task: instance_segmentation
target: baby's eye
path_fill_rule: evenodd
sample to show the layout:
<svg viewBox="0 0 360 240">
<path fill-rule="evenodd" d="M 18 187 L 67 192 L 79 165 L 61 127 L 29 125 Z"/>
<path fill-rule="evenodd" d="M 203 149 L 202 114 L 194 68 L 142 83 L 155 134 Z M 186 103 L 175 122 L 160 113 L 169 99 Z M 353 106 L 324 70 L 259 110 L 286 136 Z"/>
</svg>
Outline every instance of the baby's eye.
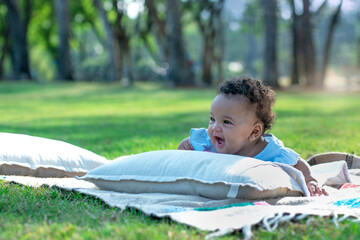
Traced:
<svg viewBox="0 0 360 240">
<path fill-rule="evenodd" d="M 215 119 L 212 117 L 210 117 L 210 122 L 215 122 Z"/>
<path fill-rule="evenodd" d="M 224 124 L 232 124 L 230 121 L 226 120 L 224 120 Z"/>
</svg>

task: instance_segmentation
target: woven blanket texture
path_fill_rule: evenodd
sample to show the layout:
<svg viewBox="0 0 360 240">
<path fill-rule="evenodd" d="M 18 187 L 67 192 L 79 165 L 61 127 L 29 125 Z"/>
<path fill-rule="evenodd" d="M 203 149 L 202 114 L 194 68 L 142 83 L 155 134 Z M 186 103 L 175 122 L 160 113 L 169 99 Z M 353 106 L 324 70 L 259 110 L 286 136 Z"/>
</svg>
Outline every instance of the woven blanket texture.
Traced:
<svg viewBox="0 0 360 240">
<path fill-rule="evenodd" d="M 213 200 L 197 196 L 156 193 L 132 194 L 101 190 L 89 182 L 72 178 L 39 178 L 23 176 L 0 176 L 0 180 L 11 182 L 33 187 L 38 187 L 44 185 L 81 193 L 99 198 L 110 206 L 122 209 L 129 208 L 135 208 L 148 215 L 159 217 L 168 217 L 176 222 L 184 224 L 203 230 L 212 231 L 208 238 L 224 235 L 242 229 L 246 239 L 251 237 L 251 227 L 259 223 L 268 230 L 272 232 L 282 221 L 297 220 L 310 216 L 330 216 L 337 222 L 349 217 L 360 220 L 360 169 L 350 169 L 339 167 L 324 171 L 326 163 L 322 166 L 316 165 L 311 168 L 321 180 L 330 196 L 310 197 L 288 197 L 250 201 L 246 199 L 233 199 Z"/>
</svg>

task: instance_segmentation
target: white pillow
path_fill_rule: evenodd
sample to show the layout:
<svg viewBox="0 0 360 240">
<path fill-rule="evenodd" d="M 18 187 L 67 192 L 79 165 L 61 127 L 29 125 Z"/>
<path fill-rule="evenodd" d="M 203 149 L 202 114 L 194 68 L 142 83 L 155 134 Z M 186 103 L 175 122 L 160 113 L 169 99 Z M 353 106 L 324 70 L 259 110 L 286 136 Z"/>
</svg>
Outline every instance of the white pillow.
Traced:
<svg viewBox="0 0 360 240">
<path fill-rule="evenodd" d="M 41 177 L 72 177 L 86 174 L 87 172 L 108 162 L 105 158 L 98 155 L 92 152 L 65 142 L 38 137 L 21 134 L 5 133 L 0 133 L 0 175 L 17 175 Z"/>
<path fill-rule="evenodd" d="M 348 163 L 342 160 L 340 161 L 336 161 L 332 162 L 322 163 L 311 166 L 311 170 L 313 175 L 317 180 L 320 186 L 321 185 L 325 185 L 332 186 L 336 188 L 338 188 L 345 183 L 351 183 L 351 181 L 347 164 Z"/>
<path fill-rule="evenodd" d="M 196 195 L 214 199 L 235 198 L 255 199 L 270 198 L 288 195 L 292 196 L 306 194 L 307 189 L 304 191 L 304 179 L 301 173 L 294 168 L 286 166 L 285 172 L 280 165 L 251 158 L 233 155 L 194 151 L 170 150 L 160 150 L 122 157 L 88 172 L 85 176 L 77 179 L 89 180 L 102 189 L 130 193 L 147 193 L 158 192 L 163 193 Z"/>
</svg>

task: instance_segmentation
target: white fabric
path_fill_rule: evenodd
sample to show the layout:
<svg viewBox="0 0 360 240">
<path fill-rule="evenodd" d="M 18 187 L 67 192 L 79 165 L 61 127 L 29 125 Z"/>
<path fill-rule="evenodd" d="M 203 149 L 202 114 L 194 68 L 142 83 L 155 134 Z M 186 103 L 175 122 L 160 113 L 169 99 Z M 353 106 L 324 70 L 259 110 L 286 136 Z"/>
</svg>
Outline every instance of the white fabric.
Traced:
<svg viewBox="0 0 360 240">
<path fill-rule="evenodd" d="M 54 178 L 38 178 L 18 176 L 0 176 L 0 180 L 19 183 L 24 185 L 37 187 L 42 185 L 53 186 L 97 197 L 112 207 L 117 207 L 122 209 L 129 208 L 135 208 L 148 215 L 160 217 L 168 217 L 174 221 L 180 223 L 195 227 L 202 230 L 213 231 L 218 231 L 213 235 L 208 236 L 223 235 L 237 230 L 242 229 L 246 237 L 251 237 L 251 226 L 262 222 L 264 227 L 269 231 L 274 230 L 279 222 L 302 219 L 307 216 L 332 216 L 335 222 L 338 215 L 348 216 L 360 218 L 360 208 L 350 208 L 335 206 L 333 203 L 339 200 L 359 198 L 360 194 L 360 188 L 355 188 L 338 190 L 331 187 L 326 188 L 330 196 L 314 197 L 289 197 L 270 199 L 258 202 L 254 202 L 244 199 L 230 199 L 214 200 L 197 196 L 159 193 L 152 193 L 134 194 L 109 191 L 99 189 L 92 183 L 71 178 L 64 179 Z M 346 183 L 340 178 L 334 177 L 332 173 L 339 173 L 339 175 L 347 175 L 340 172 L 345 170 L 339 164 L 331 165 L 328 176 L 322 175 L 327 179 L 337 179 L 336 185 L 340 185 Z M 360 185 L 360 177 L 356 176 L 360 173 L 352 170 L 350 176 L 353 182 Z M 311 167 L 313 173 L 320 174 L 322 169 Z M 242 203 L 251 203 L 251 205 L 244 206 L 240 205 Z M 323 164 L 324 169 L 329 169 L 329 165 Z"/>
<path fill-rule="evenodd" d="M 239 192 L 239 190 L 240 184 L 231 184 L 229 191 L 226 197 L 229 198 L 236 198 Z"/>
<path fill-rule="evenodd" d="M 105 158 L 85 149 L 76 146 L 65 142 L 38 137 L 21 134 L 7 133 L 0 133 L 0 174 L 9 175 L 28 175 L 42 177 L 62 177 L 78 175 L 83 175 L 87 172 L 108 162 Z"/>
<path fill-rule="evenodd" d="M 334 186 L 338 186 L 340 182 L 341 183 L 347 182 L 350 183 L 351 181 L 348 170 L 347 163 L 344 161 L 336 161 L 332 162 L 319 164 L 312 166 L 312 169 L 315 174 L 315 178 L 317 179 L 319 184 L 323 185 Z M 330 178 L 327 176 L 331 176 Z"/>
<path fill-rule="evenodd" d="M 89 172 L 79 179 L 89 180 L 102 189 L 130 193 L 144 193 L 159 192 L 164 193 L 196 195 L 214 199 L 223 199 L 227 197 L 253 199 L 271 198 L 288 195 L 308 195 L 305 183 L 301 173 L 297 170 L 291 167 L 293 172 L 290 174 L 283 170 L 283 166 L 278 164 L 267 162 L 251 158 L 232 155 L 193 151 L 167 150 L 154 151 L 147 152 L 117 159 L 105 165 L 99 167 Z"/>
</svg>

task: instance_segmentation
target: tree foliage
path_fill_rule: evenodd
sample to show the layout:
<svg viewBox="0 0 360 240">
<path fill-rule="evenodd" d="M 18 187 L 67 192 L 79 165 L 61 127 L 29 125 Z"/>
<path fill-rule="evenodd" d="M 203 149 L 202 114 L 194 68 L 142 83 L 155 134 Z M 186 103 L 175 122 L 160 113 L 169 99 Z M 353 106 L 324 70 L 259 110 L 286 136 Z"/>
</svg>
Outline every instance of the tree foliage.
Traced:
<svg viewBox="0 0 360 240">
<path fill-rule="evenodd" d="M 247 0 L 243 1 L 231 0 L 184 0 L 180 1 L 156 0 L 86 0 L 82 1 L 38 0 L 0 0 L 0 79 L 33 79 L 37 81 L 50 81 L 54 79 L 81 81 L 120 81 L 131 85 L 135 80 L 168 81 L 174 85 L 212 85 L 232 75 L 242 73 L 258 76 L 271 85 L 277 87 L 279 78 L 290 78 L 293 84 L 315 87 L 322 87 L 325 83 L 327 69 L 351 69 L 356 72 L 359 67 L 360 57 L 360 29 L 357 25 L 360 5 L 353 0 L 339 0 L 337 5 L 330 5 L 328 0 L 317 1 L 313 0 Z M 351 3 L 356 7 L 345 11 L 344 5 Z M 267 7 L 271 3 L 275 8 Z"/>
</svg>

